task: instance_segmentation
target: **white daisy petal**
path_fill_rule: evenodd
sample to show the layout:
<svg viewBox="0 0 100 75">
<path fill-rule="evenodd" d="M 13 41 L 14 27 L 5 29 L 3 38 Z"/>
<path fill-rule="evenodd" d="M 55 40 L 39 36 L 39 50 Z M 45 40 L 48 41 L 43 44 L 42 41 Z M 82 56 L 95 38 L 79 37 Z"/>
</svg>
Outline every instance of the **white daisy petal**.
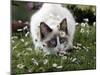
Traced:
<svg viewBox="0 0 100 75">
<path fill-rule="evenodd" d="M 18 37 L 17 36 L 13 36 L 10 38 L 14 39 L 18 39 Z"/>
<path fill-rule="evenodd" d="M 75 62 L 76 60 L 76 58 L 74 58 L 73 57 L 72 62 Z"/>
<path fill-rule="evenodd" d="M 33 57 L 32 60 L 33 64 L 37 65 L 38 67 L 38 64 L 37 59 L 36 61 Z"/>
<path fill-rule="evenodd" d="M 63 56 L 62 58 L 63 60 L 67 59 L 67 56 Z"/>
<path fill-rule="evenodd" d="M 55 63 L 51 66 L 56 67 L 57 67 L 57 64 Z"/>
<path fill-rule="evenodd" d="M 20 20 L 17 21 L 20 23 L 22 23 L 22 21 Z"/>
<path fill-rule="evenodd" d="M 22 69 L 24 68 L 24 65 L 23 64 L 19 64 L 18 63 L 17 68 Z"/>
<path fill-rule="evenodd" d="M 31 51 L 32 51 L 32 48 L 26 48 L 26 50 Z"/>
<path fill-rule="evenodd" d="M 17 29 L 18 32 L 23 31 L 22 29 Z"/>
<path fill-rule="evenodd" d="M 22 38 L 21 40 L 20 38 L 21 42 L 22 42 L 26 41 Z"/>
<path fill-rule="evenodd" d="M 30 42 L 25 42 L 25 46 L 27 46 L 29 43 Z"/>
<path fill-rule="evenodd" d="M 63 68 L 63 66 L 57 66 L 58 70 L 59 69 Z"/>
<path fill-rule="evenodd" d="M 43 63 L 44 65 L 48 63 L 48 60 L 46 58 L 44 61 L 43 59 Z"/>
<path fill-rule="evenodd" d="M 28 36 L 30 32 L 28 31 L 25 35 L 26 38 Z"/>
</svg>

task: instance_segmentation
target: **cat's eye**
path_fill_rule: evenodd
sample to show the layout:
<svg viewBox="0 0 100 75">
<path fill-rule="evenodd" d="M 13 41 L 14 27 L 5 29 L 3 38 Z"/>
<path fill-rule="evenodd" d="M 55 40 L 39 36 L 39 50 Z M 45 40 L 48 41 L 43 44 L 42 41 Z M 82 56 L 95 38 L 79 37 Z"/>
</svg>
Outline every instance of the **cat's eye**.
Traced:
<svg viewBox="0 0 100 75">
<path fill-rule="evenodd" d="M 63 43 L 67 41 L 67 38 L 60 38 L 59 42 L 60 40 L 60 43 Z"/>
<path fill-rule="evenodd" d="M 56 39 L 52 39 L 47 42 L 48 47 L 56 47 L 57 43 Z"/>
<path fill-rule="evenodd" d="M 56 41 L 55 40 L 51 40 L 50 43 L 54 45 L 56 44 Z"/>
<path fill-rule="evenodd" d="M 66 40 L 62 39 L 61 38 L 60 43 L 64 43 L 64 41 Z"/>
</svg>

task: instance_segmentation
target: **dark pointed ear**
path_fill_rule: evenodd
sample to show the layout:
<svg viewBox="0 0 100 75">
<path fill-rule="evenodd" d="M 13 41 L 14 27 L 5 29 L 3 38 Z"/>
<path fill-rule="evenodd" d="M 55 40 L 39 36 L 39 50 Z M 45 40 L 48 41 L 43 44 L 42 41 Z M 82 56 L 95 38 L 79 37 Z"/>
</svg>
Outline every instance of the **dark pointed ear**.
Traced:
<svg viewBox="0 0 100 75">
<path fill-rule="evenodd" d="M 52 32 L 52 30 L 46 23 L 42 22 L 40 24 L 40 29 L 41 39 L 45 38 L 46 37 L 48 33 Z"/>
<path fill-rule="evenodd" d="M 65 17 L 61 22 L 60 25 L 60 30 L 67 32 L 65 33 L 68 34 L 67 23 L 67 21 Z"/>
</svg>

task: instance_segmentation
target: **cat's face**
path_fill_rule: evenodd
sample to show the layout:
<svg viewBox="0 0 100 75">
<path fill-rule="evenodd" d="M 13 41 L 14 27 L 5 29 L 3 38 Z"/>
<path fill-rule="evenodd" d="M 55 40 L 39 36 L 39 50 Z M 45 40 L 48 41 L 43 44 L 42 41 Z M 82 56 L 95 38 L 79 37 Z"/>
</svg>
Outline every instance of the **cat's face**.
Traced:
<svg viewBox="0 0 100 75">
<path fill-rule="evenodd" d="M 70 48 L 68 44 L 69 42 L 68 38 L 69 40 L 68 36 L 69 37 L 67 26 L 67 20 L 65 19 L 64 18 L 60 24 L 59 23 L 58 30 L 56 31 L 52 29 L 46 24 L 43 22 L 40 23 L 40 30 L 41 36 L 41 40 L 43 43 L 43 49 L 51 51 L 49 50 L 53 50 L 55 52 L 60 53 L 58 52 L 62 53 L 66 51 Z"/>
</svg>

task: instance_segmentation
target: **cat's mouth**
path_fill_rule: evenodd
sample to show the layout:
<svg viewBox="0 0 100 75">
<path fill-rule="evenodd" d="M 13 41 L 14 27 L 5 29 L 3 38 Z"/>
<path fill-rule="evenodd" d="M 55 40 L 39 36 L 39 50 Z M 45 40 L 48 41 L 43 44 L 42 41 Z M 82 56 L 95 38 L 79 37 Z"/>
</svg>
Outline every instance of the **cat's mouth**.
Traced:
<svg viewBox="0 0 100 75">
<path fill-rule="evenodd" d="M 72 52 L 73 50 L 73 48 L 70 48 L 65 50 L 59 51 L 58 50 L 57 54 L 67 54 Z"/>
</svg>

